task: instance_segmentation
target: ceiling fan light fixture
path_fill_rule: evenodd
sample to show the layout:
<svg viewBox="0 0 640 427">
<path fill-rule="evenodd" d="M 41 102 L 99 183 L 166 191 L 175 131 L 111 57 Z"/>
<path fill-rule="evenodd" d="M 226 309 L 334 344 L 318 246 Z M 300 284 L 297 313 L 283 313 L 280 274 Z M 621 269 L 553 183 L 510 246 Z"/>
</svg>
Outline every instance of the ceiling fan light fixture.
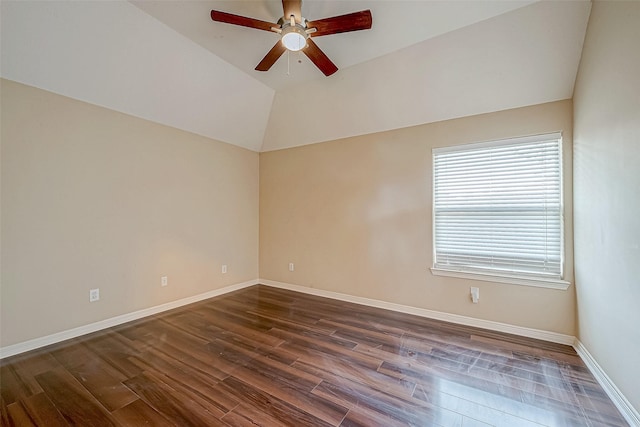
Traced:
<svg viewBox="0 0 640 427">
<path fill-rule="evenodd" d="M 370 29 L 372 25 L 371 10 L 365 10 L 313 21 L 307 21 L 301 14 L 301 8 L 302 0 L 282 0 L 284 14 L 275 24 L 265 21 L 215 10 L 211 10 L 211 19 L 214 21 L 277 33 L 281 35 L 281 39 L 277 41 L 255 68 L 256 71 L 268 71 L 286 51 L 302 51 L 325 76 L 329 76 L 338 71 L 337 67 L 309 36 L 314 37 Z"/>
<path fill-rule="evenodd" d="M 282 37 L 281 41 L 286 48 L 291 51 L 299 51 L 306 46 L 306 42 L 308 35 L 301 26 L 296 25 L 294 26 L 286 26 L 282 30 Z"/>
</svg>

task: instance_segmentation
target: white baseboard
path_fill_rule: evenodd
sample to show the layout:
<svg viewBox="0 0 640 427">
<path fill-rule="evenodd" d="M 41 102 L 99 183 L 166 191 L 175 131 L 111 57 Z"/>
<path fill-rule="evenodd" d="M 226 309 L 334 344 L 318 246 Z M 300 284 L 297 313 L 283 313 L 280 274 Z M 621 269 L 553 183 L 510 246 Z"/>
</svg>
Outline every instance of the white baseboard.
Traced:
<svg viewBox="0 0 640 427">
<path fill-rule="evenodd" d="M 546 341 L 568 345 L 573 345 L 576 337 L 568 335 L 547 331 L 529 328 L 453 314 L 393 303 L 313 288 L 269 280 L 264 279 L 260 279 L 259 282 L 265 285 L 343 301 L 400 312 L 443 321 L 517 335 Z"/>
<path fill-rule="evenodd" d="M 519 335 L 562 344 L 573 345 L 575 338 L 567 335 L 506 324 L 409 306 L 329 291 L 264 279 L 258 279 L 236 284 L 156 306 L 121 315 L 75 328 L 0 348 L 0 359 L 36 349 L 111 327 L 193 303 L 259 284 L 350 302 L 449 322 Z"/>
<path fill-rule="evenodd" d="M 50 335 L 30 340 L 4 347 L 0 347 L 0 359 L 1 359 L 46 346 L 111 327 L 176 308 L 228 293 L 258 284 L 258 279 L 236 284 L 178 300 L 114 317 Z"/>
<path fill-rule="evenodd" d="M 627 421 L 633 427 L 640 427 L 640 414 L 631 404 L 608 376 L 581 342 L 577 338 L 574 345 L 576 351 L 590 371 L 604 390 Z"/>
</svg>

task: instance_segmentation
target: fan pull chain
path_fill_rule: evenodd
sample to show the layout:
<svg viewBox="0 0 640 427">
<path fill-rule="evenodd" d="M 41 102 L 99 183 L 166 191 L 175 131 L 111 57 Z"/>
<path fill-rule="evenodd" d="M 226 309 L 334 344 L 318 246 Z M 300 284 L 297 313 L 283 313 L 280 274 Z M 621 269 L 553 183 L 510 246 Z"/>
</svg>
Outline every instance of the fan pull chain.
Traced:
<svg viewBox="0 0 640 427">
<path fill-rule="evenodd" d="M 290 52 L 291 51 L 287 50 L 287 74 L 289 77 L 290 73 Z"/>
</svg>

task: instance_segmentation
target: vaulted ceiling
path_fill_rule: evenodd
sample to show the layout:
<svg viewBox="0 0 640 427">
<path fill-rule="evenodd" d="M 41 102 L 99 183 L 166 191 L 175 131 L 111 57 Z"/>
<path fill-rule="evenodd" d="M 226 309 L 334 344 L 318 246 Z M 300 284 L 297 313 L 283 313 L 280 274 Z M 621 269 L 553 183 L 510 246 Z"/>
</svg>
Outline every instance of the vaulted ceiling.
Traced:
<svg viewBox="0 0 640 427">
<path fill-rule="evenodd" d="M 340 69 L 337 73 L 327 78 L 301 53 L 284 54 L 268 72 L 256 72 L 254 68 L 278 38 L 277 34 L 211 21 L 210 10 L 215 9 L 275 23 L 282 14 L 282 6 L 279 0 L 240 1 L 166 0 L 119 1 L 1 1 L 1 77 L 257 151 L 267 151 L 466 116 L 571 98 L 591 5 L 589 1 L 493 1 L 307 0 L 302 3 L 303 16 L 313 20 L 368 9 L 372 10 L 373 29 L 321 37 L 313 39 Z"/>
</svg>

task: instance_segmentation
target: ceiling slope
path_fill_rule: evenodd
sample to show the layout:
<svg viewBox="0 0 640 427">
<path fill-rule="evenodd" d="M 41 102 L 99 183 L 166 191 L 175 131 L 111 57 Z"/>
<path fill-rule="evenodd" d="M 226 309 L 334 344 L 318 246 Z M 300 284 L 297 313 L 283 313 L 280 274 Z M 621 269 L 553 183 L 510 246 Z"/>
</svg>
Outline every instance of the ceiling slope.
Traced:
<svg viewBox="0 0 640 427">
<path fill-rule="evenodd" d="M 447 0 L 443 1 L 389 0 L 302 0 L 302 15 L 310 21 L 370 9 L 373 17 L 373 27 L 369 30 L 318 37 L 312 39 L 341 70 L 390 53 L 425 40 L 533 3 L 533 0 Z M 273 88 L 280 91 L 297 84 L 327 78 L 300 52 L 283 55 L 268 72 L 256 72 L 254 68 L 279 38 L 277 34 L 212 21 L 209 14 L 212 9 L 275 23 L 283 14 L 281 0 L 206 1 L 194 0 L 166 0 L 160 1 L 130 0 L 137 6 L 149 14 L 238 68 Z"/>
<path fill-rule="evenodd" d="M 1 47 L 2 77 L 94 104 L 257 151 L 261 146 L 274 94 L 273 90 L 158 21 L 128 2 L 108 1 L 3 1 L 1 5 Z"/>
<path fill-rule="evenodd" d="M 281 13 L 281 1 L 149 1 L 132 3 L 124 1 L 1 1 L 1 72 L 3 77 L 94 104 L 257 151 L 267 151 L 569 98 L 572 94 L 591 3 L 587 1 L 385 1 L 304 1 L 303 13 L 314 19 L 370 8 L 375 22 L 372 30 L 318 37 L 317 42 L 340 67 L 340 71 L 327 79 L 307 59 L 283 58 L 266 74 L 252 69 L 274 42 L 269 33 L 212 22 L 208 12 L 213 8 L 271 21 Z"/>
<path fill-rule="evenodd" d="M 422 42 L 376 59 L 341 70 L 335 78 L 311 81 L 276 93 L 262 150 L 267 151 L 366 134 L 460 117 L 566 99 L 572 96 L 591 4 L 587 2 L 537 2 L 536 3 L 466 27 Z"/>
</svg>

